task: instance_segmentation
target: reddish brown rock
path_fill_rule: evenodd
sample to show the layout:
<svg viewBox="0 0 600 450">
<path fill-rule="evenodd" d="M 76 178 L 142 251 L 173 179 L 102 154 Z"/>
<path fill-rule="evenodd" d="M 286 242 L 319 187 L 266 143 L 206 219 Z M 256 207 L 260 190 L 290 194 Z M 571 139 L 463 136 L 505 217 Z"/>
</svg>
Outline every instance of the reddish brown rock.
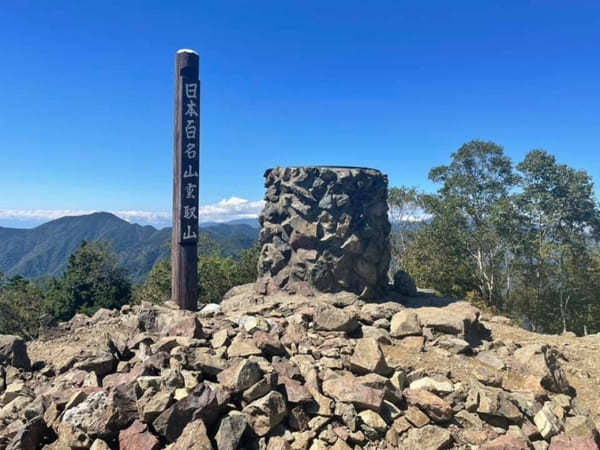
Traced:
<svg viewBox="0 0 600 450">
<path fill-rule="evenodd" d="M 382 375 L 388 375 L 393 370 L 388 367 L 379 344 L 375 338 L 362 338 L 356 342 L 353 355 L 350 360 L 350 364 L 354 372 L 359 374 L 374 373 Z"/>
<path fill-rule="evenodd" d="M 187 424 L 171 450 L 213 450 L 213 446 L 208 436 L 206 428 L 203 421 L 200 418 Z"/>
<path fill-rule="evenodd" d="M 119 432 L 119 450 L 159 450 L 161 447 L 158 439 L 148 431 L 148 426 L 138 421 L 135 421 L 130 427 Z"/>
<path fill-rule="evenodd" d="M 229 368 L 224 370 L 218 374 L 217 378 L 223 387 L 235 393 L 242 392 L 256 383 L 262 378 L 262 372 L 257 363 L 246 360 L 242 360 Z"/>
<path fill-rule="evenodd" d="M 242 410 L 242 413 L 245 414 L 250 426 L 258 436 L 264 436 L 283 420 L 287 412 L 285 401 L 282 395 L 278 392 L 273 391 L 265 396 L 251 403 Z"/>
<path fill-rule="evenodd" d="M 480 448 L 480 450 L 529 450 L 529 446 L 527 442 L 523 440 L 510 435 L 503 435 L 483 444 Z"/>
<path fill-rule="evenodd" d="M 200 418 L 204 420 L 204 422 L 211 423 L 217 419 L 219 411 L 216 394 L 205 383 L 201 383 L 189 395 L 175 403 L 156 418 L 153 423 L 154 429 L 168 441 L 175 442 L 182 432 L 186 424 L 193 420 Z"/>
<path fill-rule="evenodd" d="M 422 410 L 435 422 L 444 422 L 450 420 L 453 415 L 452 407 L 444 400 L 434 394 L 422 389 L 404 389 L 403 394 L 410 405 L 417 406 Z"/>
<path fill-rule="evenodd" d="M 286 396 L 288 402 L 293 403 L 304 403 L 309 402 L 313 400 L 312 396 L 306 387 L 301 383 L 297 381 L 290 378 L 281 375 L 278 379 L 278 383 L 283 386 Z"/>
<path fill-rule="evenodd" d="M 325 381 L 322 386 L 324 394 L 329 396 L 341 402 L 351 403 L 361 408 L 365 408 L 379 411 L 385 394 L 384 390 L 374 389 L 366 386 L 357 381 L 354 377 L 342 377 L 330 379 Z"/>
<path fill-rule="evenodd" d="M 180 336 L 199 339 L 204 337 L 202 326 L 196 317 L 186 317 L 176 321 L 166 332 L 166 336 Z"/>
<path fill-rule="evenodd" d="M 287 354 L 285 349 L 278 336 L 260 330 L 253 333 L 253 338 L 254 342 L 257 347 L 261 350 L 263 354 L 270 356 L 276 356 L 274 355 L 282 356 Z"/>
<path fill-rule="evenodd" d="M 596 442 L 591 438 L 587 437 L 570 437 L 564 434 L 560 434 L 553 437 L 551 441 L 550 446 L 548 450 L 598 450 L 598 446 Z"/>
</svg>

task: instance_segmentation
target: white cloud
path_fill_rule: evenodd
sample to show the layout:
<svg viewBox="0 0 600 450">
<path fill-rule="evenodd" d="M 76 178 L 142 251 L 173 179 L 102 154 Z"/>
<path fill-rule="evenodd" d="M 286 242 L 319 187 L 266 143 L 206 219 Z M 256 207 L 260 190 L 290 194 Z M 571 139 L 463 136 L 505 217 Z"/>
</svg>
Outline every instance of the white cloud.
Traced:
<svg viewBox="0 0 600 450">
<path fill-rule="evenodd" d="M 237 219 L 257 218 L 264 205 L 264 201 L 251 201 L 236 197 L 232 197 L 210 205 L 199 205 L 199 222 L 224 222 Z M 18 226 L 21 222 L 25 226 L 35 225 L 62 217 L 90 214 L 99 210 L 60 210 L 38 209 L 31 210 L 9 209 L 0 209 L 0 223 L 8 223 L 12 226 Z M 129 222 L 154 225 L 160 227 L 171 225 L 171 212 L 159 212 L 136 210 L 114 210 L 108 211 Z"/>
</svg>

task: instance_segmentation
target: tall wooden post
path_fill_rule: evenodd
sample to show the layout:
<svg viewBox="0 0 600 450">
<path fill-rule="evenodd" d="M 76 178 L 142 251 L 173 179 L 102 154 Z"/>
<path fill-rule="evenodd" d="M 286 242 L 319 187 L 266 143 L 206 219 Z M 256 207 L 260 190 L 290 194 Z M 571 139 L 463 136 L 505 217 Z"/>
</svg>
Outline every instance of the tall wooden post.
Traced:
<svg viewBox="0 0 600 450">
<path fill-rule="evenodd" d="M 173 198 L 173 226 L 171 251 L 172 273 L 172 300 L 182 309 L 193 310 L 197 309 L 197 251 L 199 188 L 199 123 L 200 107 L 199 56 L 194 50 L 183 49 L 176 52 L 175 73 L 174 149 Z"/>
</svg>

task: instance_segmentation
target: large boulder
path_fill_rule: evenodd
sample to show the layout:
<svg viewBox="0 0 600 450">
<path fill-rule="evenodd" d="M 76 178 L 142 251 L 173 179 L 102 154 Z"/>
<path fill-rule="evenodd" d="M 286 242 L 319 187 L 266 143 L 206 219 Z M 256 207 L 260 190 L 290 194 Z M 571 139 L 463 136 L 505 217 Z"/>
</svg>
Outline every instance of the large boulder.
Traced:
<svg viewBox="0 0 600 450">
<path fill-rule="evenodd" d="M 25 342 L 22 338 L 12 335 L 0 335 L 0 365 L 10 365 L 22 369 L 29 370 L 31 366 L 30 359 L 29 359 Z"/>
</svg>

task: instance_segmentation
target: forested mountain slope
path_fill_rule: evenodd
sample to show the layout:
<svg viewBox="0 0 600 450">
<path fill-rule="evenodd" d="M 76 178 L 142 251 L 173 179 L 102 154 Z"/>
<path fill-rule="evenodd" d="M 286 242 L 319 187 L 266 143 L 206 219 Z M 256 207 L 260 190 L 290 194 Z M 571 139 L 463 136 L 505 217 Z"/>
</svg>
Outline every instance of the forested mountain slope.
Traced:
<svg viewBox="0 0 600 450">
<path fill-rule="evenodd" d="M 168 245 L 171 233 L 171 228 L 157 229 L 151 226 L 142 226 L 125 221 L 110 213 L 101 212 L 87 215 L 60 218 L 31 229 L 0 228 L 0 272 L 10 275 L 20 275 L 30 278 L 60 275 L 65 268 L 68 257 L 73 253 L 82 240 L 91 241 L 104 240 L 110 242 L 121 263 L 127 268 L 133 281 L 141 281 L 150 270 L 156 261 L 168 255 Z M 235 255 L 242 249 L 250 247 L 258 237 L 258 230 L 250 225 L 222 223 L 203 226 L 202 231 L 219 244 L 226 255 Z"/>
</svg>

